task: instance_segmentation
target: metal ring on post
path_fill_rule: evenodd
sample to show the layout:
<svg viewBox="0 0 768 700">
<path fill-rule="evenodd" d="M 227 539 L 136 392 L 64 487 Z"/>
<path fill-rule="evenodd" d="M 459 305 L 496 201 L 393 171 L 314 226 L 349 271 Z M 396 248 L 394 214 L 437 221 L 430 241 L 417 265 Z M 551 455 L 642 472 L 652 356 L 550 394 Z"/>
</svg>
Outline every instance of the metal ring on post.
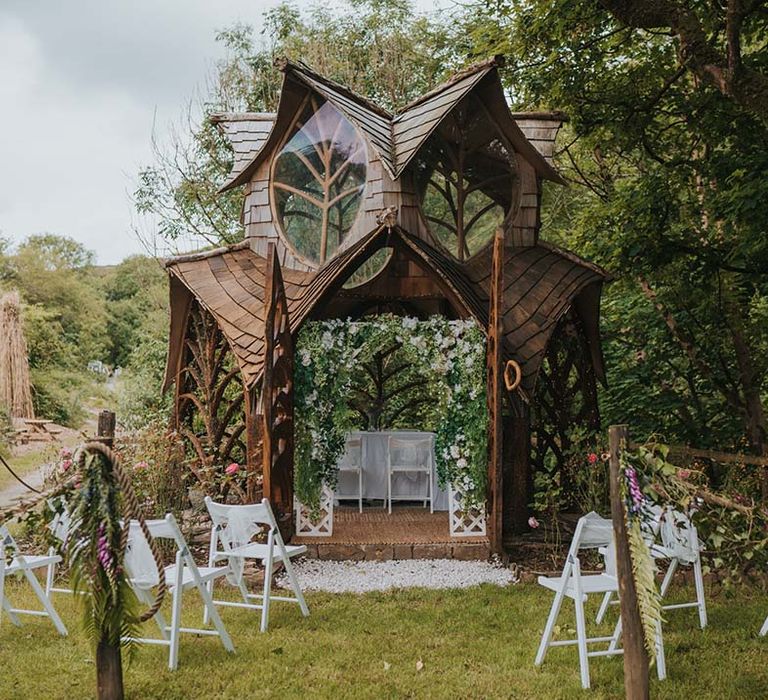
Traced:
<svg viewBox="0 0 768 700">
<path fill-rule="evenodd" d="M 507 390 L 511 392 L 518 388 L 521 382 L 522 376 L 521 368 L 518 362 L 514 360 L 507 360 L 504 371 L 504 381 Z M 512 378 L 512 373 L 514 373 L 514 378 Z"/>
</svg>

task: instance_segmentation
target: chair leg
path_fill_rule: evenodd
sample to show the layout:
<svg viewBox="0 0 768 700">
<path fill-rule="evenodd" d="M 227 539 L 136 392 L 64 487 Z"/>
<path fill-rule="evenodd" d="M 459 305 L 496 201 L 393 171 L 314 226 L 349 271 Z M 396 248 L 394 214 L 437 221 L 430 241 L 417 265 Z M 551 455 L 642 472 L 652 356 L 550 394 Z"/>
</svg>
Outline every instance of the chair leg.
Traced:
<svg viewBox="0 0 768 700">
<path fill-rule="evenodd" d="M 392 510 L 392 474 L 391 470 L 388 470 L 388 483 L 387 494 L 388 508 L 388 512 L 391 516 Z"/>
<path fill-rule="evenodd" d="M 362 475 L 362 465 L 358 472 L 358 481 L 359 503 L 359 513 L 363 513 L 363 498 Z"/>
<path fill-rule="evenodd" d="M 563 589 L 557 591 L 554 598 L 552 606 L 540 643 L 535 660 L 535 665 L 539 666 L 543 663 L 562 604 L 564 597 L 564 586 Z M 567 580 L 570 575 L 570 567 L 566 567 L 563 573 L 563 580 Z"/>
<path fill-rule="evenodd" d="M 597 624 L 601 624 L 608 610 L 613 595 L 610 591 L 605 593 L 602 600 L 595 620 Z"/>
<path fill-rule="evenodd" d="M 693 565 L 695 586 L 698 606 L 697 605 L 701 630 L 707 627 L 707 616 L 705 596 L 701 559 L 698 556 Z"/>
<path fill-rule="evenodd" d="M 581 682 L 583 688 L 586 689 L 590 688 L 589 662 L 587 644 L 587 638 L 584 607 L 584 603 L 581 588 L 578 584 L 579 579 L 578 564 L 576 564 L 575 591 L 574 600 L 576 621 L 577 639 L 577 643 L 579 655 Z"/>
<path fill-rule="evenodd" d="M 671 583 L 675 572 L 677 568 L 678 564 L 678 560 L 674 558 L 670 559 L 670 563 L 667 571 L 662 582 L 660 589 L 660 595 L 663 600 Z"/>
<path fill-rule="evenodd" d="M 33 571 L 25 568 L 24 573 L 33 590 L 40 601 L 55 627 L 61 636 L 67 636 L 68 633 L 66 628 L 38 580 Z"/>
<path fill-rule="evenodd" d="M 46 596 L 50 596 L 53 587 L 55 575 L 55 563 L 51 563 L 47 566 L 46 575 L 46 583 L 45 590 Z M 55 553 L 52 546 L 49 550 L 49 556 L 51 556 Z"/>
<path fill-rule="evenodd" d="M 656 628 L 656 655 L 657 675 L 659 680 L 665 680 L 667 676 L 666 669 L 665 652 L 664 647 L 662 626 L 661 622 L 658 622 Z"/>
<path fill-rule="evenodd" d="M 228 652 L 234 652 L 234 646 L 230 636 L 224 625 L 216 608 L 212 598 L 206 586 L 201 586 L 199 590 L 205 608 L 208 612 L 208 617 L 213 623 L 218 633 L 223 645 Z"/>
<path fill-rule="evenodd" d="M 12 607 L 9 600 L 3 596 L 0 600 L 1 606 L 6 612 L 8 617 L 12 624 L 17 627 L 21 627 L 21 622 L 19 618 L 16 614 L 12 612 Z"/>
<path fill-rule="evenodd" d="M 759 633 L 760 636 L 764 636 L 768 635 L 768 617 L 767 617 Z"/>
<path fill-rule="evenodd" d="M 618 643 L 621 636 L 622 630 L 622 621 L 620 615 L 615 625 L 611 640 L 609 644 L 608 651 L 615 651 L 618 647 Z"/>
<path fill-rule="evenodd" d="M 176 670 L 178 663 L 179 642 L 181 621 L 182 585 L 176 585 L 173 590 L 172 597 L 172 609 L 169 654 L 169 670 Z"/>
<path fill-rule="evenodd" d="M 434 493 L 433 474 L 431 470 L 428 474 L 429 490 L 430 514 L 434 513 Z"/>
<path fill-rule="evenodd" d="M 271 586 L 273 555 L 271 550 L 265 562 L 264 584 L 263 588 L 262 611 L 260 630 L 263 634 L 268 629 Z"/>
<path fill-rule="evenodd" d="M 292 589 L 299 603 L 303 616 L 309 616 L 309 610 L 302 591 L 300 587 L 293 568 L 290 558 L 286 556 L 283 562 L 288 579 Z"/>
</svg>

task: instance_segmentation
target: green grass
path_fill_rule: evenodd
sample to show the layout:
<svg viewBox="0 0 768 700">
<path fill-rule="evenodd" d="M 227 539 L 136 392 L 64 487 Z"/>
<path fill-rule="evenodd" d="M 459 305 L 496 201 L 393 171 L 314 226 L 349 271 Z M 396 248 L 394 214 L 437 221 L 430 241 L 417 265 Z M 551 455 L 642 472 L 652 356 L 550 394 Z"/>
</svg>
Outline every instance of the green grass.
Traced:
<svg viewBox="0 0 768 700">
<path fill-rule="evenodd" d="M 228 608 L 221 613 L 237 649 L 229 656 L 216 639 L 182 636 L 179 670 L 167 671 L 167 648 L 141 646 L 125 673 L 126 697 L 135 699 L 208 698 L 443 698 L 614 698 L 623 696 L 623 673 L 621 657 L 591 659 L 592 691 L 580 690 L 576 647 L 554 648 L 539 670 L 532 663 L 551 599 L 548 592 L 531 583 L 505 589 L 488 586 L 462 591 L 432 592 L 413 590 L 362 595 L 309 594 L 310 618 L 302 619 L 296 605 L 274 604 L 269 633 L 259 635 L 257 613 Z M 662 683 L 652 678 L 653 698 L 759 698 L 768 696 L 768 640 L 756 634 L 768 610 L 768 598 L 744 593 L 735 599 L 710 598 L 710 627 L 701 632 L 694 611 L 669 611 L 665 631 L 669 679 Z M 0 628 L 0 698 L 93 698 L 94 664 L 89 645 L 79 627 L 79 617 L 72 597 L 58 594 L 55 601 L 71 633 L 68 639 L 60 638 L 46 619 L 26 618 L 24 628 L 14 628 L 5 618 Z M 199 625 L 200 607 L 194 594 L 185 599 L 185 624 Z M 30 602 L 26 587 L 11 582 L 9 593 L 16 602 Z M 562 630 L 573 623 L 565 615 Z"/>
<path fill-rule="evenodd" d="M 52 447 L 51 443 L 47 443 L 44 447 L 24 455 L 11 457 L 6 456 L 6 460 L 13 470 L 23 479 L 25 475 L 35 471 L 42 465 L 49 462 L 57 456 L 60 445 Z M 18 483 L 6 468 L 0 463 L 0 491 L 14 484 Z"/>
</svg>

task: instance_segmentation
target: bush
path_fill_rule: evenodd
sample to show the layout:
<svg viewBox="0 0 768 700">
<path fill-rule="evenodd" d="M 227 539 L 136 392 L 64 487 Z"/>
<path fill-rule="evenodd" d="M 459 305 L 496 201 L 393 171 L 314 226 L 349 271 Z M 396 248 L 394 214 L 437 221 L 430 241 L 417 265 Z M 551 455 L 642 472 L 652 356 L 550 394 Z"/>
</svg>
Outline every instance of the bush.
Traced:
<svg viewBox="0 0 768 700">
<path fill-rule="evenodd" d="M 81 373 L 56 368 L 38 369 L 32 368 L 31 375 L 33 390 L 33 399 L 36 415 L 40 416 L 60 424 L 75 428 L 80 426 L 84 420 L 86 415 L 83 407 L 92 387 L 92 382 L 91 378 Z"/>
</svg>

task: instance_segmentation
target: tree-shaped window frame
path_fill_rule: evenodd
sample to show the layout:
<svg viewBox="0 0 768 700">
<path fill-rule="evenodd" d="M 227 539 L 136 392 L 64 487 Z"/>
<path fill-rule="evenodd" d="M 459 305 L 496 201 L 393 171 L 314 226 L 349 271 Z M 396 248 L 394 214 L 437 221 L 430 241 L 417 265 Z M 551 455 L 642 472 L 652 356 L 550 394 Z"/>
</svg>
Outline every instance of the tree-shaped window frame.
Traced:
<svg viewBox="0 0 768 700">
<path fill-rule="evenodd" d="M 308 93 L 302 102 L 271 165 L 270 185 L 272 210 L 285 243 L 297 258 L 313 268 L 319 268 L 343 248 L 358 217 L 367 179 L 368 154 L 365 141 L 354 125 L 332 104 L 315 93 Z"/>
<path fill-rule="evenodd" d="M 454 109 L 427 141 L 415 164 L 415 175 L 420 198 L 422 216 L 437 243 L 458 260 L 464 262 L 476 256 L 491 244 L 496 228 L 508 229 L 519 211 L 521 191 L 516 152 L 497 126 L 481 102 L 472 96 Z"/>
</svg>

